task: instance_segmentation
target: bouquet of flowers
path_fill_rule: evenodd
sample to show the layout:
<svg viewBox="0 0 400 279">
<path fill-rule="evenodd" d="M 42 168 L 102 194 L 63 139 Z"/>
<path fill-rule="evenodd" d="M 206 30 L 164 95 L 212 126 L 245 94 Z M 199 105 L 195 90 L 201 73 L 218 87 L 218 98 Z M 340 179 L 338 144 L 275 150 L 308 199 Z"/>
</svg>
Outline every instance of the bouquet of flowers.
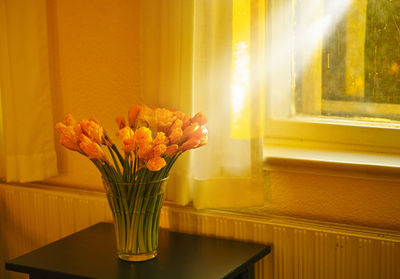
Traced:
<svg viewBox="0 0 400 279">
<path fill-rule="evenodd" d="M 60 136 L 60 144 L 71 150 L 76 151 L 89 158 L 101 173 L 108 198 L 109 203 L 113 212 L 114 222 L 117 235 L 117 241 L 120 258 L 126 260 L 144 260 L 155 257 L 158 239 L 159 212 L 161 208 L 165 189 L 163 182 L 167 179 L 172 166 L 180 155 L 184 152 L 207 144 L 208 138 L 208 132 L 204 125 L 208 120 L 201 111 L 192 117 L 178 110 L 152 107 L 144 105 L 133 105 L 128 112 L 128 124 L 125 117 L 117 117 L 116 121 L 119 129 L 117 133 L 122 143 L 120 151 L 97 120 L 93 118 L 76 121 L 72 115 L 66 115 L 64 123 L 56 124 L 56 129 Z"/>
</svg>

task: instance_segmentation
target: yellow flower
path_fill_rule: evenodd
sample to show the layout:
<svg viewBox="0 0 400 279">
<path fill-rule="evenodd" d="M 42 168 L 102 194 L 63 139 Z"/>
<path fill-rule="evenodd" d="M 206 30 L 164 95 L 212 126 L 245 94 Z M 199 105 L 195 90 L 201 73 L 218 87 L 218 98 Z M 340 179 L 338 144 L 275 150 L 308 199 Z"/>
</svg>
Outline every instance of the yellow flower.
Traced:
<svg viewBox="0 0 400 279">
<path fill-rule="evenodd" d="M 158 171 L 166 165 L 166 163 L 164 159 L 160 157 L 153 157 L 146 163 L 146 166 L 149 170 L 154 171 Z"/>
<path fill-rule="evenodd" d="M 120 129 L 118 133 L 118 134 L 122 140 L 122 144 L 123 144 L 122 148 L 125 153 L 129 153 L 135 149 L 135 143 L 134 134 L 133 130 L 129 127 L 125 127 L 121 129 Z"/>
<path fill-rule="evenodd" d="M 200 125 L 202 125 L 206 124 L 208 120 L 206 116 L 201 112 L 198 112 L 191 120 L 192 123 L 196 122 L 197 123 Z"/>
<path fill-rule="evenodd" d="M 172 125 L 170 128 L 169 139 L 171 143 L 175 143 L 179 142 L 179 141 L 182 136 L 182 129 L 183 121 L 179 119 L 177 119 Z"/>
<path fill-rule="evenodd" d="M 103 129 L 99 124 L 97 120 L 93 118 L 89 119 L 91 120 L 83 119 L 79 122 L 79 123 L 83 133 L 98 144 L 102 144 L 103 134 Z"/>
<path fill-rule="evenodd" d="M 135 104 L 133 105 L 132 105 L 128 112 L 129 125 L 132 127 L 135 126 L 136 121 L 139 113 L 140 113 L 141 109 L 142 106 Z"/>
<path fill-rule="evenodd" d="M 158 144 L 158 145 L 153 146 L 153 157 L 159 157 L 165 153 L 167 148 L 166 145 L 162 144 Z"/>
<path fill-rule="evenodd" d="M 80 151 L 80 150 L 77 133 L 75 131 L 73 126 L 67 126 L 61 122 L 56 124 L 56 129 L 59 134 L 61 134 L 61 136 L 59 140 L 62 145 L 71 150 L 76 151 Z"/>
<path fill-rule="evenodd" d="M 177 144 L 173 144 L 169 146 L 168 146 L 165 152 L 165 156 L 166 155 L 170 157 L 174 156 L 177 152 L 179 148 Z"/>
<path fill-rule="evenodd" d="M 141 147 L 149 145 L 152 141 L 152 134 L 150 129 L 146 127 L 141 127 L 135 131 L 134 138 L 135 141 L 138 146 Z"/>
<path fill-rule="evenodd" d="M 104 152 L 100 145 L 82 133 L 79 138 L 80 142 L 80 147 L 87 156 L 91 159 L 96 159 L 104 161 L 106 161 L 105 153 Z"/>
</svg>

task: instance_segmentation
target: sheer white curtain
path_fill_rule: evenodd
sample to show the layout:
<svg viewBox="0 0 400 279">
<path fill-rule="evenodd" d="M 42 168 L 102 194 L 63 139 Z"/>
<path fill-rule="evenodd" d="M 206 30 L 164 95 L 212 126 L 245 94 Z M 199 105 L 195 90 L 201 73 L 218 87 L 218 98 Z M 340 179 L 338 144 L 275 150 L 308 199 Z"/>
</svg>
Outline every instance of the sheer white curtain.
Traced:
<svg viewBox="0 0 400 279">
<path fill-rule="evenodd" d="M 49 71 L 46 5 L 46 0 L 0 0 L 0 63 L 1 125 L 1 177 L 5 177 L 7 181 L 16 181 L 23 182 L 40 180 L 57 174 L 57 166 L 54 145 L 54 132 L 49 80 Z"/>
<path fill-rule="evenodd" d="M 260 26 L 260 16 L 264 17 L 263 1 L 234 0 L 232 1 L 196 1 L 195 10 L 193 86 L 193 105 L 195 111 L 202 111 L 210 117 L 208 126 L 210 135 L 208 147 L 193 153 L 193 164 L 195 184 L 193 200 L 195 207 L 239 207 L 263 204 L 262 145 L 262 111 L 263 95 L 262 86 L 263 82 L 262 65 L 264 58 L 262 49 L 265 22 Z"/>
<path fill-rule="evenodd" d="M 149 0 L 141 2 L 141 38 L 142 100 L 147 103 L 167 107 L 174 107 L 192 115 L 200 110 L 208 116 L 209 142 L 205 147 L 192 151 L 183 158 L 174 167 L 168 186 L 167 198 L 184 205 L 191 201 L 196 208 L 225 207 L 261 205 L 263 201 L 262 150 L 262 119 L 261 96 L 262 88 L 260 64 L 255 62 L 264 60 L 261 54 L 265 25 L 263 1 L 238 0 L 222 1 Z M 248 13 L 246 18 L 237 16 Z M 245 72 L 241 71 L 242 66 L 246 67 Z M 244 75 L 248 81 L 242 82 Z M 248 28 L 241 28 L 243 23 Z"/>
</svg>

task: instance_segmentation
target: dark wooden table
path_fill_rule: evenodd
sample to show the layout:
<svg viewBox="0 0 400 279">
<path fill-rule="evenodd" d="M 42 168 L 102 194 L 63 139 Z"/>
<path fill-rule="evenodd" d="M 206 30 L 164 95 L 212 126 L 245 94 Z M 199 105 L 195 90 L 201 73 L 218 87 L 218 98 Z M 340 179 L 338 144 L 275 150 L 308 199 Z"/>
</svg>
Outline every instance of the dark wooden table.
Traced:
<svg viewBox="0 0 400 279">
<path fill-rule="evenodd" d="M 179 279 L 246 278 L 254 278 L 254 263 L 270 253 L 270 246 L 201 236 L 178 233 L 160 228 L 158 255 L 155 259 L 138 263 L 126 262 L 118 259 L 113 225 L 109 223 L 100 223 L 24 255 L 6 262 L 6 270 L 20 272 L 29 274 L 31 279 L 44 278 L 102 278 L 113 279 L 124 278 L 147 279 Z"/>
</svg>

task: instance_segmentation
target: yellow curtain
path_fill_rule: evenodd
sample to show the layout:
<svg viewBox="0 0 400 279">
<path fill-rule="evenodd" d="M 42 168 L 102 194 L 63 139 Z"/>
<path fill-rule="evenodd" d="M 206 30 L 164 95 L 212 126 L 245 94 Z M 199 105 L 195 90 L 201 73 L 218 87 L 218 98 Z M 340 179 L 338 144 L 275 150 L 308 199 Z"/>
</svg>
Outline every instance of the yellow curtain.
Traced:
<svg viewBox="0 0 400 279">
<path fill-rule="evenodd" d="M 0 66 L 1 120 L 1 160 L 2 164 L 1 175 L 8 181 L 18 181 L 23 182 L 40 180 L 57 174 L 56 156 L 54 146 L 54 140 L 51 99 L 49 85 L 49 77 L 47 33 L 46 0 L 0 0 Z"/>
<path fill-rule="evenodd" d="M 141 92 L 143 102 L 166 107 L 174 107 L 191 114 L 202 110 L 208 117 L 209 141 L 208 145 L 185 155 L 174 167 L 168 186 L 167 198 L 183 205 L 191 201 L 196 208 L 207 208 L 261 205 L 263 201 L 262 154 L 261 94 L 262 88 L 260 65 L 263 61 L 261 46 L 265 28 L 261 21 L 264 10 L 263 1 L 238 0 L 228 1 L 196 1 L 174 0 L 170 1 L 150 0 L 141 2 L 141 57 L 142 85 Z"/>
</svg>

